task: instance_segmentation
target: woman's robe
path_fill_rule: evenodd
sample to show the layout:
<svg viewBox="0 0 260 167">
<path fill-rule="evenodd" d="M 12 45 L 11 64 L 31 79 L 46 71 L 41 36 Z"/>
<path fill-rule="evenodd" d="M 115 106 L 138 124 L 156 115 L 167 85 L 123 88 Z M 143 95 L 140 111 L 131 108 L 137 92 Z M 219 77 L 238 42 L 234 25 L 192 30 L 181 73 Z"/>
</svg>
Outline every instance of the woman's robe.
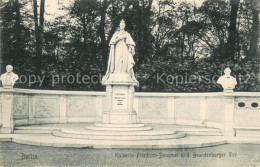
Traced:
<svg viewBox="0 0 260 167">
<path fill-rule="evenodd" d="M 121 33 L 120 31 L 117 31 L 113 36 L 110 41 L 109 46 L 110 44 L 110 51 L 108 63 L 107 72 L 106 71 L 107 78 L 109 74 L 116 73 L 129 73 L 130 75 L 131 70 L 133 67 L 135 63 L 133 58 L 134 52 L 134 48 L 135 44 L 132 38 L 129 33 L 125 31 Z"/>
</svg>

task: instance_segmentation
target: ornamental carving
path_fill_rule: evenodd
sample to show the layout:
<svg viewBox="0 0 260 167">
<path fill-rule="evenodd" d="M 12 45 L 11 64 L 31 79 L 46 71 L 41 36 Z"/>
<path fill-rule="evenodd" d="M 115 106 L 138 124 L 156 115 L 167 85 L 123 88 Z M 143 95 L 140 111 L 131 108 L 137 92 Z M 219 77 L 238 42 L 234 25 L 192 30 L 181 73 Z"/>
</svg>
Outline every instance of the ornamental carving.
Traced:
<svg viewBox="0 0 260 167">
<path fill-rule="evenodd" d="M 26 96 L 18 96 L 14 97 L 14 117 L 28 116 L 28 97 Z"/>
<path fill-rule="evenodd" d="M 36 117 L 59 117 L 59 99 L 57 98 L 35 98 L 35 111 L 33 116 Z"/>
<path fill-rule="evenodd" d="M 93 98 L 87 97 L 89 98 L 83 97 L 76 98 L 72 97 L 74 98 L 68 98 L 67 103 L 67 115 L 70 117 L 94 117 L 95 115 L 95 106 L 96 104 Z"/>
<path fill-rule="evenodd" d="M 235 103 L 234 105 L 235 109 L 241 110 L 242 109 L 260 109 L 260 99 L 258 98 L 237 98 L 235 99 Z"/>
<path fill-rule="evenodd" d="M 143 99 L 139 101 L 139 114 L 140 118 L 145 118 L 156 119 L 167 118 L 167 99 L 163 100 L 148 99 L 146 100 Z"/>
</svg>

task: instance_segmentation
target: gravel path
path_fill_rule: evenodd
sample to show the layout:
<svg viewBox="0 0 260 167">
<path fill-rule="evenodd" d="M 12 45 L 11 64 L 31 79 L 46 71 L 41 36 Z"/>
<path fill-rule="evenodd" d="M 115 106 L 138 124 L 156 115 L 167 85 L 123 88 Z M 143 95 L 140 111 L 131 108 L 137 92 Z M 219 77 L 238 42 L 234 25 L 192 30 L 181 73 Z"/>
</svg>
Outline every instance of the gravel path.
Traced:
<svg viewBox="0 0 260 167">
<path fill-rule="evenodd" d="M 235 166 L 233 167 L 242 166 L 260 166 L 260 145 L 248 144 L 229 144 L 213 147 L 190 149 L 166 149 L 162 150 L 114 149 L 87 149 L 63 148 L 41 147 L 17 144 L 10 142 L 0 142 L 0 166 L 11 166 L 9 167 L 24 166 L 28 167 L 31 166 L 83 166 L 118 166 L 120 167 L 127 166 L 131 167 L 136 166 L 180 166 L 213 166 L 222 167 L 229 166 L 227 167 Z"/>
</svg>

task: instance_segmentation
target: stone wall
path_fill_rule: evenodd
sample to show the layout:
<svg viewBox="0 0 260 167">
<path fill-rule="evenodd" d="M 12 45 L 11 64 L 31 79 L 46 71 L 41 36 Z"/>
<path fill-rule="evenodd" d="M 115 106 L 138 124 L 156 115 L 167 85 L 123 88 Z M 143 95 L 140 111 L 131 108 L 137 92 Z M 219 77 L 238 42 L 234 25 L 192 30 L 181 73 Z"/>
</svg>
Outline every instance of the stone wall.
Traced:
<svg viewBox="0 0 260 167">
<path fill-rule="evenodd" d="M 255 96 L 256 97 L 250 96 L 252 97 L 235 97 L 235 103 L 234 126 L 237 127 L 260 127 L 260 101 L 259 97 Z"/>
<path fill-rule="evenodd" d="M 228 93 L 219 92 L 215 93 L 135 93 L 134 108 L 138 114 L 140 123 L 175 124 L 201 126 L 220 128 L 227 132 L 231 131 L 237 127 L 260 127 L 260 93 L 256 92 L 242 92 Z M 11 90 L 1 89 L 0 108 L 0 124 L 2 124 L 2 132 L 12 131 L 13 126 L 36 124 L 57 123 L 90 122 L 101 122 L 102 118 L 102 113 L 107 105 L 106 96 L 105 92 L 92 92 L 70 91 L 33 90 L 27 89 L 17 89 Z"/>
<path fill-rule="evenodd" d="M 95 120 L 100 121 L 102 114 L 102 103 L 103 99 L 105 100 L 105 92 L 81 92 L 59 91 L 51 91 L 16 89 L 13 95 L 14 98 L 13 103 L 13 112 L 14 124 L 15 126 L 24 125 L 34 124 L 55 123 L 61 123 L 84 122 L 95 122 Z"/>
</svg>

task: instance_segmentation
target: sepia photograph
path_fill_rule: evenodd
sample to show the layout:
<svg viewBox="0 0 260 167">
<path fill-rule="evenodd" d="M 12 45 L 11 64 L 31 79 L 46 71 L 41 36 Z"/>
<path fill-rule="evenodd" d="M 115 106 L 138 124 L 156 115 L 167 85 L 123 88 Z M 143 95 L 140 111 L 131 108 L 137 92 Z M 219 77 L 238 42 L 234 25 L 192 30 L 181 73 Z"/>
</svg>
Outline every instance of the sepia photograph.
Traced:
<svg viewBox="0 0 260 167">
<path fill-rule="evenodd" d="M 256 167 L 260 166 L 260 16 L 260 0 L 0 0 L 0 167 L 157 167 Z"/>
</svg>

